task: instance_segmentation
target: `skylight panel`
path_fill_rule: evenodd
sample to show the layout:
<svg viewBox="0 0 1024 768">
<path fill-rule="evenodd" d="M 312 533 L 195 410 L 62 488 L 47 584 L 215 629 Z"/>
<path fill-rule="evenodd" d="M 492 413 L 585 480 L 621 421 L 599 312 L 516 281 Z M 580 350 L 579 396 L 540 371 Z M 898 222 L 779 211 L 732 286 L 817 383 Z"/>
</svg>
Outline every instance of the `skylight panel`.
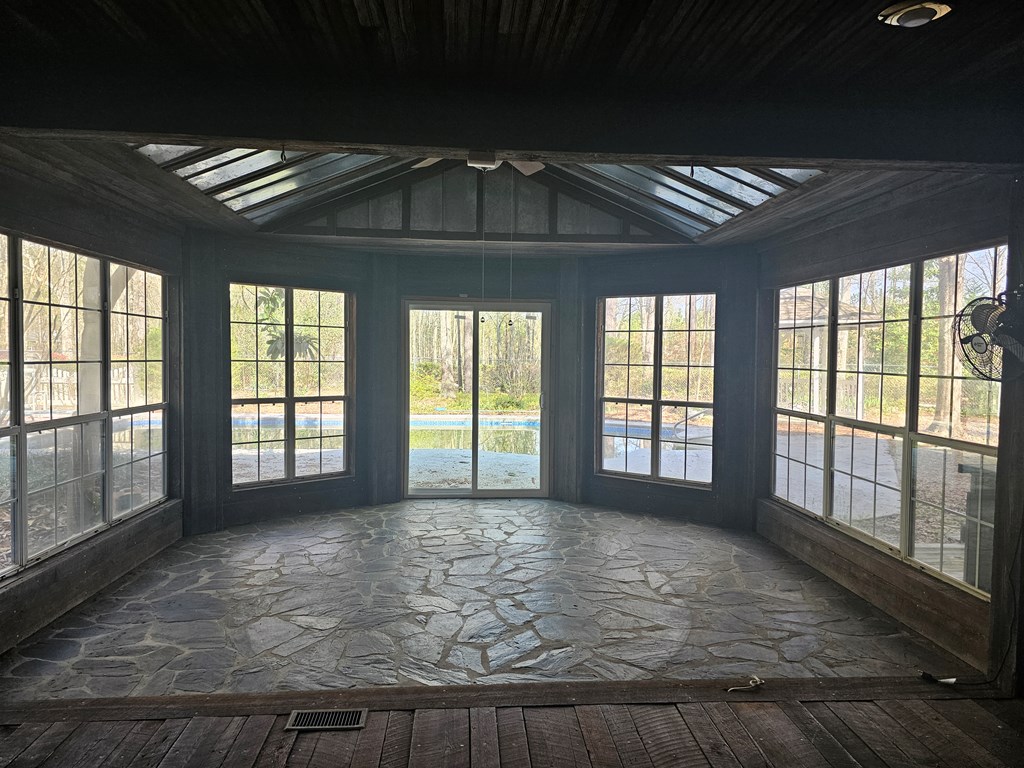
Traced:
<svg viewBox="0 0 1024 768">
<path fill-rule="evenodd" d="M 189 178 L 190 182 L 202 190 L 228 185 L 232 182 L 263 170 L 272 169 L 277 165 L 281 165 L 281 152 L 266 150 L 257 152 L 234 161 L 195 175 Z M 292 162 L 304 156 L 305 153 L 294 152 L 286 159 Z"/>
<path fill-rule="evenodd" d="M 652 169 L 642 166 L 623 166 L 625 168 L 650 182 L 649 191 L 660 199 L 699 216 L 717 225 L 726 222 L 731 218 L 732 214 L 717 207 L 694 198 L 691 194 L 691 187 L 681 188 L 679 184 Z"/>
<path fill-rule="evenodd" d="M 741 201 L 730 202 L 726 201 L 727 196 L 723 194 L 717 195 L 710 194 L 697 182 L 690 177 L 687 170 L 684 178 L 666 175 L 661 167 L 654 169 L 647 169 L 657 173 L 658 178 L 681 193 L 726 214 L 730 218 L 748 209 L 737 204 Z M 636 168 L 648 168 L 643 165 Z"/>
<path fill-rule="evenodd" d="M 815 169 L 799 169 L 771 168 L 770 170 L 777 174 L 788 177 L 793 181 L 799 184 L 804 182 L 811 178 L 820 175 L 822 171 Z"/>
<path fill-rule="evenodd" d="M 230 149 L 218 154 L 201 159 L 195 162 L 177 169 L 173 172 L 182 177 L 188 179 L 204 171 L 221 166 L 239 158 L 247 156 L 259 151 L 254 149 L 243 149 Z"/>
<path fill-rule="evenodd" d="M 694 179 L 723 193 L 753 206 L 759 205 L 772 197 L 760 189 L 754 188 L 735 179 L 718 172 L 718 169 L 702 167 L 693 167 L 693 174 Z M 690 166 L 673 166 L 674 169 L 689 176 Z"/>
<path fill-rule="evenodd" d="M 273 174 L 280 179 L 269 182 L 270 177 L 256 181 L 257 186 L 250 192 L 230 198 L 219 195 L 214 196 L 236 211 L 246 210 L 263 205 L 279 196 L 287 194 L 293 198 L 301 189 L 303 194 L 309 192 L 305 188 L 313 186 L 318 193 L 323 182 L 331 178 L 384 159 L 380 156 L 335 154 L 324 156 L 325 162 L 319 163 L 299 164 L 287 175 Z"/>
<path fill-rule="evenodd" d="M 203 149 L 203 147 L 193 146 L 154 144 L 148 144 L 140 147 L 137 150 L 158 165 L 162 165 L 191 153 Z"/>
<path fill-rule="evenodd" d="M 785 188 L 777 184 L 741 168 L 727 167 L 716 167 L 717 170 L 766 193 L 770 196 L 775 196 L 785 191 Z"/>
</svg>

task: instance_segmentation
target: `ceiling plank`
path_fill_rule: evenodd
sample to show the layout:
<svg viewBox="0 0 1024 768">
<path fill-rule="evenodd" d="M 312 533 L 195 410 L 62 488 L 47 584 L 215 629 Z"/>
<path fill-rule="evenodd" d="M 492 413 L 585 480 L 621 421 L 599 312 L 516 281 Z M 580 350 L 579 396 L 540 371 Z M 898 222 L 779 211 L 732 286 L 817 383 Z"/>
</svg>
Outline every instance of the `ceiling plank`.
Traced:
<svg viewBox="0 0 1024 768">
<path fill-rule="evenodd" d="M 219 228 L 226 231 L 249 232 L 254 229 L 251 224 L 215 201 L 208 199 L 185 181 L 173 174 L 165 172 L 142 155 L 126 146 L 114 144 L 93 144 L 29 141 L 0 142 L 0 155 L 6 163 L 15 167 L 31 164 L 43 178 L 51 179 L 66 187 L 84 190 L 92 198 L 109 203 L 116 208 L 144 215 L 163 223 L 177 225 L 188 224 Z"/>
</svg>

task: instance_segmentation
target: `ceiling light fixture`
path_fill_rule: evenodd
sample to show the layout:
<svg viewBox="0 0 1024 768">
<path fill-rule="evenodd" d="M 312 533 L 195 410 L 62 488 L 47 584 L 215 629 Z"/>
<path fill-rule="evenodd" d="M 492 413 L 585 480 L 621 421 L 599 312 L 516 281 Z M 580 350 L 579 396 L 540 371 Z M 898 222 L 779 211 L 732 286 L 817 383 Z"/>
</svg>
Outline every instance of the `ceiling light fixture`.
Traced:
<svg viewBox="0 0 1024 768">
<path fill-rule="evenodd" d="M 942 3 L 926 2 L 901 2 L 887 8 L 878 14 L 878 20 L 889 25 L 909 28 L 921 26 L 944 16 L 952 10 L 950 6 Z"/>
<path fill-rule="evenodd" d="M 502 161 L 497 159 L 494 152 L 477 151 L 469 151 L 467 159 L 467 165 L 474 168 L 485 171 L 495 170 Z"/>
</svg>

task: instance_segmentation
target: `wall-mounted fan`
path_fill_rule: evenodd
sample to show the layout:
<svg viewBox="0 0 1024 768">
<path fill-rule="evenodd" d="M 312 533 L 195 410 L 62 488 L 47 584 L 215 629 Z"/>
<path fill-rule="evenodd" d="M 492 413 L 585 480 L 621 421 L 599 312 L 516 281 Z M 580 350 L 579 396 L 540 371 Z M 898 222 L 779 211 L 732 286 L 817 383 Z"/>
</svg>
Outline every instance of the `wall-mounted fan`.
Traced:
<svg viewBox="0 0 1024 768">
<path fill-rule="evenodd" d="M 467 157 L 467 165 L 484 171 L 495 170 L 503 161 L 496 158 L 493 152 L 470 151 Z M 521 160 L 506 160 L 509 164 L 525 176 L 529 176 L 545 168 L 545 164 L 537 161 Z M 424 168 L 441 161 L 444 158 L 426 158 L 412 166 L 413 169 Z"/>
<path fill-rule="evenodd" d="M 958 358 L 979 378 L 995 381 L 1004 380 L 1003 351 L 1007 350 L 1024 364 L 1024 318 L 1019 309 L 1024 291 L 1023 284 L 1013 294 L 1012 304 L 1008 304 L 1006 292 L 994 297 L 981 297 L 970 302 L 953 318 L 952 331 L 957 342 L 954 347 Z"/>
</svg>

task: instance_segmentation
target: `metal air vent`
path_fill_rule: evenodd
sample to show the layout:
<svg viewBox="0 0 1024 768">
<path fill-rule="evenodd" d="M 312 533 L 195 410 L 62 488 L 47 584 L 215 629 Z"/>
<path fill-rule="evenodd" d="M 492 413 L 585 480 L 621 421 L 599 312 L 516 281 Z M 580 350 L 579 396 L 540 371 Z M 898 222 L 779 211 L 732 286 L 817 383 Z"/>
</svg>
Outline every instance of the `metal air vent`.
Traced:
<svg viewBox="0 0 1024 768">
<path fill-rule="evenodd" d="M 284 730 L 335 730 L 356 729 L 364 727 L 367 713 L 367 709 L 352 709 L 346 710 L 338 709 L 328 710 L 298 710 L 292 711 Z"/>
</svg>

